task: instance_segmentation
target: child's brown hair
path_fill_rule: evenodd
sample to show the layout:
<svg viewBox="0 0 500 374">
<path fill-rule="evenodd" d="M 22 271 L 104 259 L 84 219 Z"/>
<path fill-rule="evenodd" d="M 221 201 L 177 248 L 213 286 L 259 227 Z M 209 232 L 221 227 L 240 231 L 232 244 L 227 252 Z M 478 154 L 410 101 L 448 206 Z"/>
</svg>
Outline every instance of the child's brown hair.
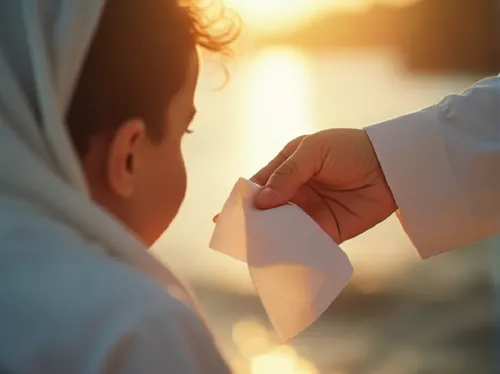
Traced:
<svg viewBox="0 0 500 374">
<path fill-rule="evenodd" d="M 189 55 L 196 45 L 212 52 L 228 53 L 230 44 L 237 38 L 239 31 L 238 18 L 221 4 L 215 0 L 199 4 L 196 0 L 189 0 L 182 3 L 177 0 L 106 0 L 106 4 L 83 66 L 66 118 L 70 134 L 80 156 L 86 155 L 90 137 L 102 131 L 111 134 L 125 121 L 131 118 L 140 118 L 146 123 L 148 134 L 154 139 L 161 138 L 165 112 L 169 102 L 184 84 Z"/>
</svg>

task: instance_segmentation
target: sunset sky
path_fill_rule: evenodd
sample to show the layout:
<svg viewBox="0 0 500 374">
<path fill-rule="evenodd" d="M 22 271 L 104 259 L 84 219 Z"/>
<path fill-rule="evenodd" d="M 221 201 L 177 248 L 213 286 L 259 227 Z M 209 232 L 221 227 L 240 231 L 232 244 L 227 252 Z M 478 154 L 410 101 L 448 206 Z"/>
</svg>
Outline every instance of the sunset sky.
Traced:
<svg viewBox="0 0 500 374">
<path fill-rule="evenodd" d="M 362 10 L 376 3 L 382 4 L 405 5 L 420 0 L 225 0 L 225 4 L 233 8 L 239 12 L 243 18 L 246 25 L 254 29 L 265 30 L 293 27 L 298 23 L 308 20 L 311 17 L 319 13 L 332 10 Z"/>
</svg>

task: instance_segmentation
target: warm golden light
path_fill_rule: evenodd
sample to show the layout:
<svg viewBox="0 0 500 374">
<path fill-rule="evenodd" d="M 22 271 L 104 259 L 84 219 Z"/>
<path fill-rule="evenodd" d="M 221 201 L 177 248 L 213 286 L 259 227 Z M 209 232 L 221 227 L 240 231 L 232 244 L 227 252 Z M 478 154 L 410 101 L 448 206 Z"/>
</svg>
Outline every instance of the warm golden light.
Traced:
<svg viewBox="0 0 500 374">
<path fill-rule="evenodd" d="M 231 7 L 241 14 L 246 24 L 261 29 L 280 29 L 288 27 L 294 27 L 301 22 L 307 21 L 313 16 L 321 12 L 327 11 L 334 8 L 356 8 L 361 5 L 365 5 L 370 0 L 225 0 L 226 5 Z"/>
<path fill-rule="evenodd" d="M 243 110 L 247 114 L 243 121 L 246 130 L 244 148 L 245 165 L 244 166 L 243 175 L 250 175 L 274 157 L 288 141 L 298 136 L 312 132 L 314 128 L 313 102 L 309 62 L 308 57 L 301 52 L 291 49 L 275 49 L 263 51 L 254 57 L 249 63 L 247 71 L 244 96 L 241 101 L 244 105 Z"/>
<path fill-rule="evenodd" d="M 289 356 L 282 354 L 272 354 L 272 353 L 256 357 L 252 361 L 252 374 L 278 373 L 285 374 L 296 374 L 295 366 L 293 359 Z"/>
<path fill-rule="evenodd" d="M 266 328 L 257 321 L 253 320 L 242 320 L 233 327 L 232 333 L 233 341 L 238 349 L 240 354 L 246 359 L 259 355 L 272 349 L 273 343 Z"/>
<path fill-rule="evenodd" d="M 233 328 L 233 339 L 240 356 L 234 359 L 233 367 L 243 367 L 242 358 L 248 360 L 250 368 L 250 374 L 319 374 L 319 372 L 313 364 L 300 357 L 292 347 L 286 346 L 278 346 L 273 342 L 272 333 L 257 321 L 251 319 L 238 322 Z"/>
<path fill-rule="evenodd" d="M 226 0 L 226 3 L 248 17 L 256 17 L 279 18 L 285 16 L 294 15 L 305 9 L 309 9 L 314 2 L 299 0 Z"/>
<path fill-rule="evenodd" d="M 251 364 L 251 374 L 273 374 L 277 373 L 284 374 L 319 374 L 319 372 L 315 366 L 298 356 L 294 349 L 287 347 L 280 347 L 268 353 L 253 358 Z"/>
</svg>

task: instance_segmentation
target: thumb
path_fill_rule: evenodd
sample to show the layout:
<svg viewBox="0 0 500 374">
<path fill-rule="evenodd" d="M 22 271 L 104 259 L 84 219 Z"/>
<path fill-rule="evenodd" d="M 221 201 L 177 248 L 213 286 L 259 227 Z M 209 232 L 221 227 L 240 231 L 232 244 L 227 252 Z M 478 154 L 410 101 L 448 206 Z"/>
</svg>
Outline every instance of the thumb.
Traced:
<svg viewBox="0 0 500 374">
<path fill-rule="evenodd" d="M 271 176 L 265 186 L 257 194 L 254 201 L 255 206 L 259 209 L 269 209 L 283 205 L 290 201 L 301 187 L 307 183 L 317 172 L 315 165 L 313 152 L 305 150 L 303 146 L 299 146 L 297 150 L 278 167 Z"/>
</svg>

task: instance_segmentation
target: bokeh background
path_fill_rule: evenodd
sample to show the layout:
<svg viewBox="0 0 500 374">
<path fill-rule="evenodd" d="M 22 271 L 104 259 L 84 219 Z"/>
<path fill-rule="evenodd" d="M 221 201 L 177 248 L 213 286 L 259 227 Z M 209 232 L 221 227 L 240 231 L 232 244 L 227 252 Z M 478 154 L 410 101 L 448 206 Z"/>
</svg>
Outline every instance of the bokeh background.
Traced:
<svg viewBox="0 0 500 374">
<path fill-rule="evenodd" d="M 180 215 L 155 249 L 159 256 L 190 279 L 202 300 L 221 348 L 236 374 L 455 374 L 492 373 L 492 287 L 490 277 L 490 254 L 484 246 L 460 249 L 426 261 L 421 261 L 394 217 L 364 235 L 343 245 L 355 268 L 355 275 L 348 287 L 316 324 L 286 347 L 278 345 L 244 265 L 207 248 L 213 228 L 212 218 L 220 209 L 237 179 L 250 176 L 273 157 L 290 140 L 296 136 L 332 127 L 363 127 L 434 104 L 447 94 L 460 92 L 479 79 L 498 73 L 500 48 L 499 29 L 500 4 L 496 0 L 227 0 L 226 4 L 239 12 L 245 24 L 235 59 L 225 63 L 231 77 L 223 89 L 217 90 L 221 82 L 220 67 L 207 61 L 197 97 L 198 116 L 193 126 L 194 134 L 187 137 L 184 145 L 189 174 L 188 195 Z"/>
</svg>

